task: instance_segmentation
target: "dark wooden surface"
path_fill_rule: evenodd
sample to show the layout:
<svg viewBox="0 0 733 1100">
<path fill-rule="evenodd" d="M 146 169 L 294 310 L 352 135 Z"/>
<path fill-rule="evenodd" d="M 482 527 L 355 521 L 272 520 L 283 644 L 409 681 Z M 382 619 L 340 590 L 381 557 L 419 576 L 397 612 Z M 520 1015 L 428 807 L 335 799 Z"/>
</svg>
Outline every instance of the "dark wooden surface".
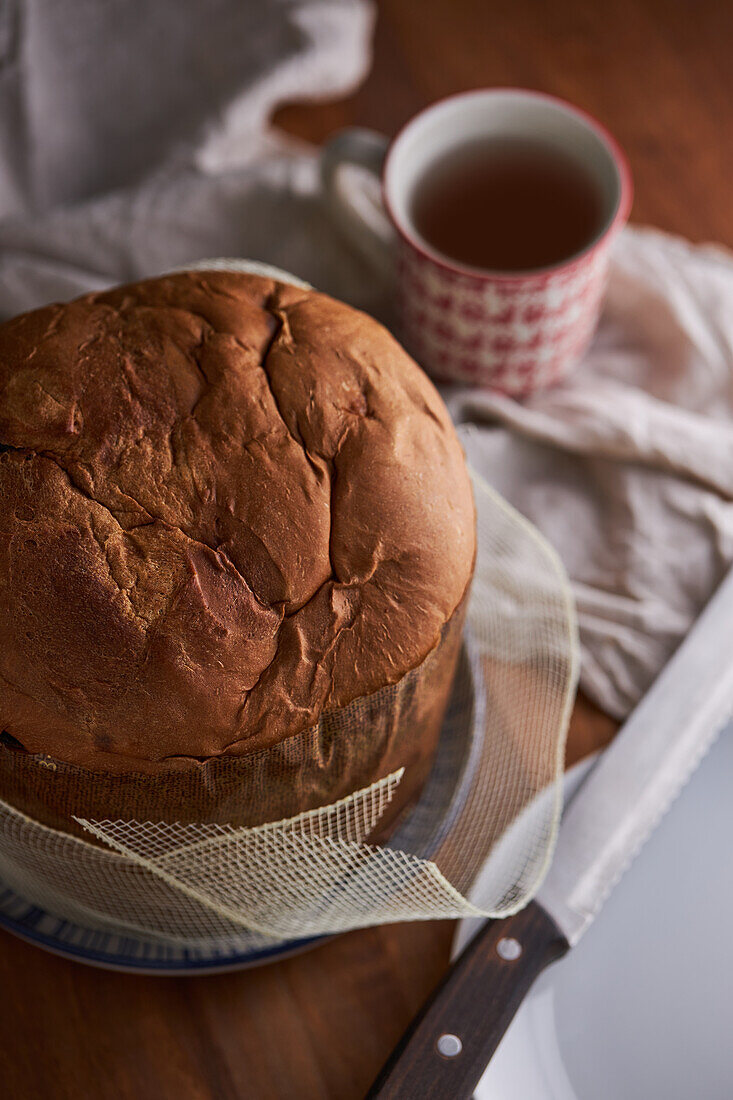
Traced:
<svg viewBox="0 0 733 1100">
<path fill-rule="evenodd" d="M 198 979 L 143 978 L 105 973 L 65 962 L 0 933 L 0 1095 L 5 1100 L 306 1100 L 359 1100 L 410 1019 L 446 969 L 452 928 L 448 923 L 387 927 L 348 934 L 304 955 L 258 971 Z M 383 0 L 377 25 L 374 69 L 363 88 L 339 104 L 284 107 L 276 120 L 289 131 L 319 142 L 343 125 L 358 123 L 391 133 L 422 105 L 453 91 L 495 84 L 527 86 L 558 94 L 592 111 L 614 131 L 629 154 L 637 188 L 633 218 L 700 240 L 715 239 L 733 246 L 730 156 L 733 133 L 730 56 L 733 39 L 733 5 L 723 0 L 617 0 L 611 5 L 578 0 Z M 614 724 L 581 701 L 574 715 L 569 754 L 574 760 L 608 741 Z"/>
</svg>

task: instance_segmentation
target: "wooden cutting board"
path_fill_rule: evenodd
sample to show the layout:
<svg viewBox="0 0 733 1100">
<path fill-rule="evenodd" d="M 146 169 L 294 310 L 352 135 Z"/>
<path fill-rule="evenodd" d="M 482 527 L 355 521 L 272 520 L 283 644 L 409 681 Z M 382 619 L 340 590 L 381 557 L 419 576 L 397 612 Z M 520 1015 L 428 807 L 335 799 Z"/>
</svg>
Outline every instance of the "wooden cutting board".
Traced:
<svg viewBox="0 0 733 1100">
<path fill-rule="evenodd" d="M 450 922 L 381 927 L 341 936 L 313 951 L 260 970 L 203 978 L 144 978 L 93 970 L 56 958 L 0 932 L 0 1096 L 14 1100 L 359 1100 L 404 1028 L 446 967 L 453 928 Z M 373 72 L 360 92 L 339 104 L 282 109 L 276 121 L 295 134 L 319 142 L 341 126 L 357 123 L 392 133 L 416 110 L 445 94 L 487 84 L 524 85 L 569 98 L 604 120 L 628 151 L 637 186 L 633 217 L 691 237 L 733 243 L 733 214 L 726 166 L 733 120 L 728 53 L 733 36 L 733 7 L 718 0 L 678 3 L 667 0 L 618 0 L 611 6 L 580 0 L 521 0 L 490 4 L 483 0 L 383 0 L 379 7 Z M 575 710 L 569 745 L 569 763 L 607 743 L 616 726 L 581 699 Z"/>
</svg>

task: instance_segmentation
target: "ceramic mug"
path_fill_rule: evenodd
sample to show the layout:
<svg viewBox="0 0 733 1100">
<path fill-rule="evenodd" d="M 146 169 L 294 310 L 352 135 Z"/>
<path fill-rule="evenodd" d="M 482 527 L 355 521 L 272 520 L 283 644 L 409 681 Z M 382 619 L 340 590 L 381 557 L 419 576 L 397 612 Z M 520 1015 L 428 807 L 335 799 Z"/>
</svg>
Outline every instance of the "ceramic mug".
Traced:
<svg viewBox="0 0 733 1100">
<path fill-rule="evenodd" d="M 632 198 L 631 176 L 623 152 L 599 123 L 574 106 L 542 93 L 511 89 L 486 89 L 455 95 L 434 104 L 413 118 L 391 143 L 372 131 L 357 129 L 341 132 L 325 148 L 321 164 L 323 183 L 334 210 L 357 243 L 383 271 L 395 274 L 402 340 L 421 365 L 437 380 L 493 387 L 519 396 L 559 381 L 577 364 L 596 327 L 605 284 L 611 242 L 628 217 Z M 511 273 L 468 267 L 437 251 L 420 236 L 410 216 L 411 196 L 439 159 L 473 141 L 499 136 L 539 140 L 581 164 L 597 190 L 602 212 L 597 232 L 578 253 L 550 267 Z M 341 170 L 346 164 L 368 170 L 381 184 L 381 202 L 375 205 L 359 188 L 345 189 L 340 183 Z"/>
</svg>

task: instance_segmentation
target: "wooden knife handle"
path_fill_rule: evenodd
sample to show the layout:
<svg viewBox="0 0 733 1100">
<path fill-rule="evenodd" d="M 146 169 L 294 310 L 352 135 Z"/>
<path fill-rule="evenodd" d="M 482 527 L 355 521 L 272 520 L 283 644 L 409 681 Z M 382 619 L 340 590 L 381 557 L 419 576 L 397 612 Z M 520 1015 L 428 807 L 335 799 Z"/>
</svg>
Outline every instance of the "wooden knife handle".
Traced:
<svg viewBox="0 0 733 1100">
<path fill-rule="evenodd" d="M 533 902 L 512 917 L 487 923 L 456 961 L 405 1033 L 369 1091 L 366 1100 L 468 1100 L 529 988 L 544 967 L 569 949 L 569 944 L 551 918 L 538 904 Z"/>
</svg>

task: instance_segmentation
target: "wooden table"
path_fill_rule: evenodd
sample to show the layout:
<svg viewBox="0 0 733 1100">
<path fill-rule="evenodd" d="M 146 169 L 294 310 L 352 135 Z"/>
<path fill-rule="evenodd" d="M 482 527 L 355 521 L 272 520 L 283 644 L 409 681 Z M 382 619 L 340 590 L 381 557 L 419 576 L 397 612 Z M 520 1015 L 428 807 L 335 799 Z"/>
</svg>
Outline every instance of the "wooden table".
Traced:
<svg viewBox="0 0 733 1100">
<path fill-rule="evenodd" d="M 311 952 L 262 970 L 196 979 L 144 978 L 102 972 L 67 963 L 0 933 L 0 982 L 3 1026 L 0 1032 L 0 1095 L 8 1100 L 347 1100 L 360 1098 L 397 1038 L 446 967 L 453 926 L 446 922 L 378 928 L 345 935 Z M 629 154 L 636 185 L 635 218 L 696 239 L 717 239 L 733 245 L 733 209 L 726 165 L 733 123 L 729 54 L 733 35 L 733 7 L 722 0 L 617 0 L 611 5 L 579 0 L 383 0 L 377 25 L 374 69 L 361 91 L 337 104 L 281 109 L 277 122 L 292 132 L 318 142 L 343 125 L 358 123 L 391 133 L 421 106 L 450 92 L 494 84 L 532 86 L 573 100 L 603 120 L 619 138 Z M 581 701 L 573 718 L 569 754 L 574 760 L 610 739 L 614 723 Z"/>
</svg>

